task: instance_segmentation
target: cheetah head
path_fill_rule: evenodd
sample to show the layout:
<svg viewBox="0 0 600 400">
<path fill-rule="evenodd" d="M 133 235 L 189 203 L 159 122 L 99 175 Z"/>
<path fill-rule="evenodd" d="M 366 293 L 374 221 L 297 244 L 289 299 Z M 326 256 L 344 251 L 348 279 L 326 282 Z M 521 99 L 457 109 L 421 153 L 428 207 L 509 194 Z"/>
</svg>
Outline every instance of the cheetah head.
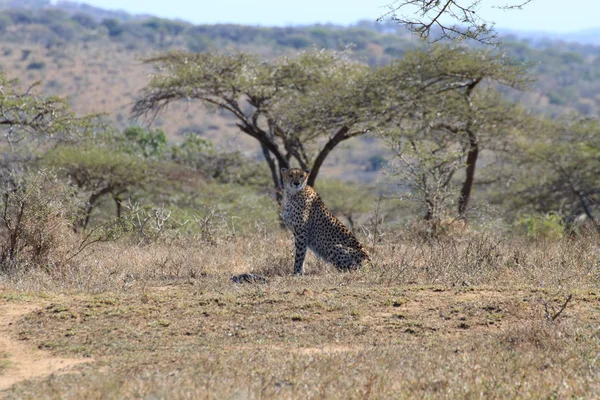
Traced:
<svg viewBox="0 0 600 400">
<path fill-rule="evenodd" d="M 289 168 L 291 169 L 282 168 L 281 171 L 283 179 L 285 189 L 288 193 L 293 194 L 298 192 L 304 189 L 306 185 L 310 170 L 304 170 L 296 168 Z"/>
</svg>

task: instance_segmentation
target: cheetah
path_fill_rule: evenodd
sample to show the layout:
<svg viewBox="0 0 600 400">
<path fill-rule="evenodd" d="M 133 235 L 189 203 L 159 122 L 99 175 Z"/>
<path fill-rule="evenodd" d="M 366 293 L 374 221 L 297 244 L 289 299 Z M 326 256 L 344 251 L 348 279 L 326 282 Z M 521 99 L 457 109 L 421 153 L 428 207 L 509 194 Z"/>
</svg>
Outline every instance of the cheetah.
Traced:
<svg viewBox="0 0 600 400">
<path fill-rule="evenodd" d="M 369 260 L 369 256 L 358 240 L 327 208 L 315 190 L 306 184 L 310 171 L 294 168 L 289 169 L 281 168 L 284 186 L 283 210 L 282 215 L 285 225 L 293 232 L 295 240 L 295 251 L 294 274 L 299 275 L 304 274 L 304 264 L 307 247 L 323 260 L 332 264 L 339 270 L 349 270 L 359 268 L 364 260 Z"/>
</svg>

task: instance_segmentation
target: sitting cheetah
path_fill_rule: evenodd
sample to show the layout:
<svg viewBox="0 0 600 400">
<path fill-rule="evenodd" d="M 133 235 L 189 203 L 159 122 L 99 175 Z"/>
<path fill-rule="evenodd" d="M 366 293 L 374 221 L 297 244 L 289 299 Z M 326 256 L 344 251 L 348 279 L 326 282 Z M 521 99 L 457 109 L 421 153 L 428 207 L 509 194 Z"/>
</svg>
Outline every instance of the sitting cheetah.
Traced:
<svg viewBox="0 0 600 400">
<path fill-rule="evenodd" d="M 281 168 L 285 191 L 282 217 L 285 224 L 293 232 L 295 239 L 295 253 L 294 274 L 304 274 L 304 264 L 307 247 L 322 259 L 332 264 L 340 270 L 357 269 L 364 260 L 369 260 L 369 256 L 355 237 L 327 208 L 314 189 L 306 184 L 310 171 L 293 168 L 289 169 Z"/>
</svg>

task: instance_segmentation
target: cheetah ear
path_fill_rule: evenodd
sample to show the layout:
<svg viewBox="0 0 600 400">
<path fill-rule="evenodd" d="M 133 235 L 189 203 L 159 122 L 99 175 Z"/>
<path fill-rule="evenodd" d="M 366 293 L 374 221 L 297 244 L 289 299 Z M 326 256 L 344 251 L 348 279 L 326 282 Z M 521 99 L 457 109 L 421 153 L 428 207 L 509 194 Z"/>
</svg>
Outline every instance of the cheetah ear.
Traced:
<svg viewBox="0 0 600 400">
<path fill-rule="evenodd" d="M 285 173 L 283 172 L 287 171 L 287 168 L 281 168 L 280 172 L 281 170 L 281 173 Z"/>
<path fill-rule="evenodd" d="M 309 169 L 305 169 L 304 172 L 307 172 L 305 173 L 310 174 L 310 170 Z"/>
</svg>

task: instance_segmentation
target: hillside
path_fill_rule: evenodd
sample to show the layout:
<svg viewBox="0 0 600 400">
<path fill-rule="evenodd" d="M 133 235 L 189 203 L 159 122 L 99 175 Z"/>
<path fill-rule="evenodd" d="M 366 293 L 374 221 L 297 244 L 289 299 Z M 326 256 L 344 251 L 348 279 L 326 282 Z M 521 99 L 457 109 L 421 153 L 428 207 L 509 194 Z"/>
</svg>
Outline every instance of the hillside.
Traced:
<svg viewBox="0 0 600 400">
<path fill-rule="evenodd" d="M 51 5 L 48 0 L 22 2 L 6 0 L 0 4 L 0 9 L 4 10 L 0 19 L 0 42 L 27 46 L 40 45 L 53 54 L 36 54 L 40 59 L 38 63 L 54 57 L 57 52 L 77 52 L 83 59 L 95 57 L 99 48 L 115 66 L 123 64 L 125 70 L 133 64 L 118 52 L 127 52 L 126 56 L 140 59 L 158 52 L 174 49 L 193 51 L 224 50 L 236 48 L 269 57 L 282 54 L 290 54 L 313 47 L 341 49 L 350 45 L 360 59 L 372 65 L 380 65 L 402 55 L 407 49 L 422 44 L 392 23 L 379 23 L 363 21 L 349 27 L 321 25 L 279 28 L 271 28 L 229 25 L 194 25 L 186 22 L 131 15 L 121 11 L 110 11 L 66 1 Z M 540 38 L 517 40 L 517 36 L 508 35 L 500 50 L 519 61 L 531 64 L 531 72 L 538 79 L 528 93 L 512 94 L 513 98 L 536 110 L 554 114 L 575 110 L 587 115 L 600 115 L 599 82 L 600 47 L 588 44 L 579 44 Z M 4 65 L 4 69 L 25 79 L 37 65 L 26 64 L 27 71 L 10 70 L 10 66 Z M 120 90 L 116 97 L 130 96 L 137 85 Z M 99 73 L 82 65 L 81 73 L 85 75 Z M 46 64 L 37 64 L 39 70 Z M 73 94 L 62 90 L 62 94 Z"/>
<path fill-rule="evenodd" d="M 40 80 L 43 93 L 67 96 L 76 113 L 102 112 L 107 114 L 119 128 L 148 121 L 131 121 L 130 108 L 135 98 L 147 83 L 151 68 L 143 63 L 144 59 L 168 50 L 207 51 L 230 51 L 238 49 L 255 53 L 267 58 L 314 48 L 342 49 L 350 45 L 359 59 L 372 65 L 382 65 L 403 54 L 407 49 L 423 44 L 391 23 L 381 24 L 365 21 L 350 27 L 327 25 L 279 28 L 269 28 L 229 25 L 199 25 L 147 16 L 135 16 L 119 11 L 108 11 L 71 2 L 59 2 L 54 6 L 48 0 L 13 1 L 7 0 L 0 3 L 0 49 L 3 55 L 0 68 L 12 77 L 19 78 L 25 87 Z M 530 63 L 532 75 L 537 79 L 526 92 L 506 91 L 508 98 L 520 102 L 534 111 L 555 115 L 576 111 L 589 116 L 600 116 L 600 47 L 545 40 L 519 41 L 509 36 L 500 50 L 519 62 Z M 192 103 L 172 107 L 152 123 L 162 128 L 171 141 L 180 141 L 184 132 L 197 132 L 222 147 L 240 150 L 250 157 L 260 157 L 256 143 L 245 135 L 240 134 L 233 121 L 225 115 L 209 112 Z M 353 170 L 366 170 L 369 158 L 385 152 L 375 144 L 357 146 L 359 139 L 344 145 L 349 151 L 331 158 L 327 167 L 332 175 L 337 176 L 345 164 L 353 164 Z M 368 172 L 362 179 L 370 179 Z"/>
</svg>

